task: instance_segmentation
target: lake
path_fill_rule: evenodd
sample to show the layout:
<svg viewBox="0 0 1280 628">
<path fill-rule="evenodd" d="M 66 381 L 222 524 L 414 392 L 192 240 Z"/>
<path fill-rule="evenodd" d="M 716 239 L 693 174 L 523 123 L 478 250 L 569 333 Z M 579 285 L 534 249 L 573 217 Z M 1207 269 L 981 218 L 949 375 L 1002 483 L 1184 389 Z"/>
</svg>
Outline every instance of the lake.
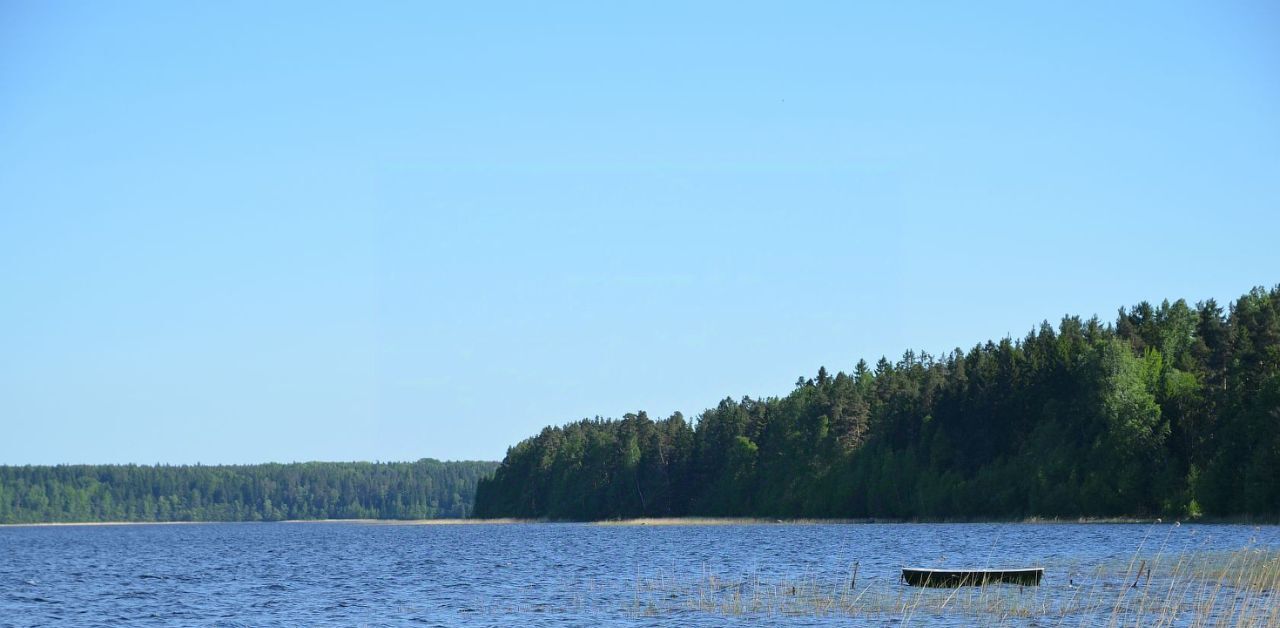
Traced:
<svg viewBox="0 0 1280 628">
<path fill-rule="evenodd" d="M 344 523 L 224 524 L 31 527 L 0 527 L 0 625 L 289 625 L 748 625 L 762 622 L 816 625 L 940 624 L 1081 625 L 1128 617 L 1127 623 L 1189 622 L 1212 595 L 1214 613 L 1250 612 L 1277 621 L 1275 552 L 1280 548 L 1280 529 L 1274 526 L 1139 524 L 861 524 L 649 525 L 535 524 L 407 525 Z M 899 584 L 899 567 L 1024 566 L 1044 566 L 1042 587 L 999 586 L 961 589 L 919 589 Z M 1143 563 L 1154 568 L 1150 576 L 1135 577 Z M 1265 583 L 1250 587 L 1248 579 L 1260 573 Z"/>
</svg>

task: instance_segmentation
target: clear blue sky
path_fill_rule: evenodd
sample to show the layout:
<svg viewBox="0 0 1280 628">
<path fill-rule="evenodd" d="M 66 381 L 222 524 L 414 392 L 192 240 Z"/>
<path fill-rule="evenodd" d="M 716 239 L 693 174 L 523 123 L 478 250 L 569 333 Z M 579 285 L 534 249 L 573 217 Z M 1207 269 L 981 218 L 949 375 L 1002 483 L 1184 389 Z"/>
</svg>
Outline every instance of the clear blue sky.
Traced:
<svg viewBox="0 0 1280 628">
<path fill-rule="evenodd" d="M 32 2 L 0 4 L 0 463 L 231 462 L 501 457 L 508 446 L 549 424 L 643 409 L 692 416 L 726 396 L 785 394 L 798 377 L 916 348 L 936 353 L 1027 330 L 1068 313 L 1112 318 L 1118 306 L 1169 297 L 1233 299 L 1254 285 L 1280 282 L 1280 6 L 1273 2 L 1025 3 L 748 4 L 744 3 L 228 3 Z"/>
</svg>

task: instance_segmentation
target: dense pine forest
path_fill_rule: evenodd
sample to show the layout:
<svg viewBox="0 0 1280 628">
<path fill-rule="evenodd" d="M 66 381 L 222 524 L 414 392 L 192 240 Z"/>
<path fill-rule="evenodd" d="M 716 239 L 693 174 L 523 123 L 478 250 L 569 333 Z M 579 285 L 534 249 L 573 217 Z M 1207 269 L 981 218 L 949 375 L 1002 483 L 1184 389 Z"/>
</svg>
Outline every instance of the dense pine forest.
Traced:
<svg viewBox="0 0 1280 628">
<path fill-rule="evenodd" d="M 493 478 L 480 480 L 475 515 L 587 520 L 652 516 L 979 518 L 1150 516 L 1275 517 L 1280 511 L 1280 288 L 1256 288 L 1225 309 L 1211 299 L 1190 307 L 1184 300 L 1121 309 L 1114 324 L 1068 316 L 1055 327 L 1045 322 L 1022 338 L 988 342 L 940 356 L 908 351 L 898 361 L 858 362 L 849 373 L 820 370 L 783 397 L 726 399 L 690 423 L 680 413 L 657 421 L 640 412 L 615 420 L 592 419 L 550 428 L 512 447 Z"/>
<path fill-rule="evenodd" d="M 358 518 L 407 519 L 469 516 L 478 479 L 492 473 L 496 462 L 447 462 L 425 459 L 410 463 L 334 463 L 322 462 L 233 466 L 170 466 L 106 465 L 0 466 L 0 523 L 127 521 L 267 521 L 291 519 Z"/>
</svg>

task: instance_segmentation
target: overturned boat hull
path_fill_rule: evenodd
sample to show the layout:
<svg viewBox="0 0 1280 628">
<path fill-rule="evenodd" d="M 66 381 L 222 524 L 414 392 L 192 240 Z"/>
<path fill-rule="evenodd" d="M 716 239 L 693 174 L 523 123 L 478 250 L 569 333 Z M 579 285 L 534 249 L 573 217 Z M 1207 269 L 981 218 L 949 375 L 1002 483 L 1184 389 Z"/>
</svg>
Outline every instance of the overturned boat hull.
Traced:
<svg viewBox="0 0 1280 628">
<path fill-rule="evenodd" d="M 939 587 L 982 586 L 989 584 L 1005 583 L 1029 586 L 1039 585 L 1043 574 L 1043 568 L 1001 569 L 946 569 L 902 568 L 902 578 L 905 583 L 912 586 Z"/>
</svg>

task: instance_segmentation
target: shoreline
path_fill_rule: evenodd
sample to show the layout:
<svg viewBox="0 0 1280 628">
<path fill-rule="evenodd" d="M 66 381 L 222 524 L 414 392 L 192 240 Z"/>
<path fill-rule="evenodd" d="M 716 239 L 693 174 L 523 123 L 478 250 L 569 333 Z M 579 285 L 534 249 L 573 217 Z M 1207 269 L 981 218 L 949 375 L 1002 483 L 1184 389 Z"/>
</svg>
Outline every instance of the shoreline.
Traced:
<svg viewBox="0 0 1280 628">
<path fill-rule="evenodd" d="M 834 518 L 827 519 L 813 518 L 780 519 L 772 518 L 750 518 L 685 517 L 681 518 L 645 518 L 593 521 L 582 523 L 601 526 L 681 526 L 768 525 L 846 525 L 901 524 L 935 525 L 958 524 L 1125 524 L 1152 524 L 1175 523 L 1155 518 L 1150 519 L 1128 518 L 1092 518 L 1058 519 L 1031 518 L 1019 519 L 946 519 Z M 1259 525 L 1255 522 L 1197 521 L 1187 523 L 1233 523 Z"/>
<path fill-rule="evenodd" d="M 306 524 L 334 524 L 393 525 L 407 525 L 411 526 L 434 525 L 505 525 L 527 523 L 538 523 L 538 521 L 512 518 L 476 519 L 442 518 L 440 519 L 415 519 L 409 520 L 387 519 L 319 519 L 285 520 L 277 522 L 265 522 L 269 523 Z"/>
<path fill-rule="evenodd" d="M 455 519 L 423 519 L 407 520 L 385 519 L 311 519 L 268 521 L 229 521 L 219 520 L 197 521 L 113 521 L 91 522 L 44 522 L 0 523 L 0 528 L 13 527 L 63 527 L 173 525 L 247 524 L 350 524 L 373 525 L 473 525 L 481 524 L 502 525 L 525 523 L 537 523 L 539 521 L 507 518 L 489 519 Z"/>
</svg>

